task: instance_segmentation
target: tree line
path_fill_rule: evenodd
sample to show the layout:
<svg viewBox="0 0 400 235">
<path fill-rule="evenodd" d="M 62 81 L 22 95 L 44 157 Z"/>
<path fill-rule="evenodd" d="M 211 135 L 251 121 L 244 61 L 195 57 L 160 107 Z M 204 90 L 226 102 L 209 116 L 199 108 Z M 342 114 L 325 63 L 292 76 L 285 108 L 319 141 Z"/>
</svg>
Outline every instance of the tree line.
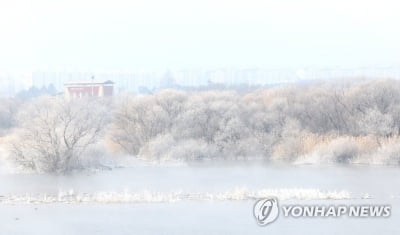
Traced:
<svg viewBox="0 0 400 235">
<path fill-rule="evenodd" d="M 0 100 L 0 127 L 3 140 L 7 136 L 6 143 L 9 157 L 17 166 L 36 171 L 63 173 L 93 163 L 92 159 L 106 152 L 113 154 L 124 154 L 151 161 L 166 161 L 170 160 L 189 161 L 236 160 L 260 160 L 269 162 L 322 163 L 400 164 L 400 81 L 388 79 L 361 80 L 303 83 L 260 89 L 243 93 L 223 90 L 189 92 L 174 90 L 164 90 L 148 95 L 120 94 L 112 99 L 91 99 L 67 100 L 60 96 L 44 96 L 22 101 L 9 98 Z"/>
</svg>

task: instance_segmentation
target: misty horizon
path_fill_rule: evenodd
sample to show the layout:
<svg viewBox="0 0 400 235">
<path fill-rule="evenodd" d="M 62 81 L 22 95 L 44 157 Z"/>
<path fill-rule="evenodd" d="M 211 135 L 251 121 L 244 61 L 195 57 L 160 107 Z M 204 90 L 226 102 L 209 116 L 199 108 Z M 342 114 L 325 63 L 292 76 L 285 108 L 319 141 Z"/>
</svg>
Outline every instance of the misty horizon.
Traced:
<svg viewBox="0 0 400 235">
<path fill-rule="evenodd" d="M 216 89 L 220 88 L 229 89 L 252 87 L 259 87 L 292 83 L 330 80 L 337 79 L 372 79 L 383 78 L 400 79 L 400 67 L 393 67 L 383 67 L 333 68 L 284 68 L 278 69 L 256 68 L 224 68 L 194 69 L 155 71 L 138 71 L 128 70 L 118 71 L 96 70 L 92 71 L 59 69 L 47 70 L 35 70 L 31 72 L 21 73 L 0 73 L 0 82 L 1 86 L 0 91 L 0 96 L 13 96 L 22 91 L 34 88 L 39 89 L 50 87 L 58 92 L 64 91 L 64 84 L 73 81 L 103 81 L 110 80 L 117 84 L 115 86 L 117 92 L 122 92 L 147 93 L 156 90 L 169 88 L 178 89 L 194 89 L 198 88 L 207 89 Z"/>
<path fill-rule="evenodd" d="M 377 3 L 373 1 L 337 1 L 325 4 L 315 0 L 267 2 L 252 0 L 245 3 L 238 1 L 224 1 L 195 3 L 178 0 L 168 1 L 102 1 L 71 1 L 63 2 L 18 0 L 20 1 L 6 1 L 0 9 L 1 43 L 0 72 L 27 72 L 42 68 L 79 68 L 79 70 L 119 70 L 152 71 L 181 70 L 187 68 L 243 67 L 247 68 L 258 67 L 273 69 L 280 68 L 371 67 L 399 66 L 400 38 L 400 31 L 396 23 L 400 21 L 395 1 L 387 0 Z"/>
</svg>

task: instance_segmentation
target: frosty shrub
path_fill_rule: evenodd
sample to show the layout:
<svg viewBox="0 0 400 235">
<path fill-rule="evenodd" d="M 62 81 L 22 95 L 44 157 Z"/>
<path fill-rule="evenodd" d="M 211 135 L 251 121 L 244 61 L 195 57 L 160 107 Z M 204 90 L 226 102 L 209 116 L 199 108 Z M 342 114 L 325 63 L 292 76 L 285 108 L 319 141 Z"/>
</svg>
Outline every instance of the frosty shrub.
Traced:
<svg viewBox="0 0 400 235">
<path fill-rule="evenodd" d="M 18 129 L 14 134 L 13 139 L 10 144 L 10 157 L 17 165 L 23 168 L 39 172 L 62 173 L 68 172 L 76 168 L 79 168 L 88 147 L 97 142 L 108 120 L 107 111 L 104 104 L 99 100 L 87 100 L 83 99 L 68 101 L 61 97 L 41 97 L 33 100 L 25 104 L 20 110 L 18 114 Z"/>
<path fill-rule="evenodd" d="M 326 145 L 320 147 L 318 151 L 319 154 L 328 161 L 340 163 L 351 163 L 353 159 L 354 159 L 359 156 L 360 150 L 360 149 L 357 143 L 353 138 L 345 137 L 341 137 L 331 141 L 331 142 Z"/>
<path fill-rule="evenodd" d="M 178 159 L 182 159 L 188 161 L 198 161 L 209 160 L 215 158 L 217 152 L 215 147 L 206 143 L 206 142 L 202 140 L 189 139 L 187 140 L 183 140 L 172 147 L 168 153 L 168 155 L 174 158 Z"/>
<path fill-rule="evenodd" d="M 154 160 L 159 161 L 177 158 L 176 156 L 169 156 L 169 152 L 171 151 L 171 148 L 177 145 L 176 141 L 173 137 L 172 135 L 167 134 L 165 135 L 160 135 L 156 137 L 150 141 L 140 149 L 139 156 L 140 156 L 145 159 L 150 160 Z"/>
<path fill-rule="evenodd" d="M 378 148 L 376 152 L 372 154 L 371 158 L 369 159 L 369 163 L 381 164 L 400 165 L 400 144 L 398 139 L 394 140 L 396 141 L 390 141 L 389 143 L 385 144 L 379 148 Z"/>
</svg>

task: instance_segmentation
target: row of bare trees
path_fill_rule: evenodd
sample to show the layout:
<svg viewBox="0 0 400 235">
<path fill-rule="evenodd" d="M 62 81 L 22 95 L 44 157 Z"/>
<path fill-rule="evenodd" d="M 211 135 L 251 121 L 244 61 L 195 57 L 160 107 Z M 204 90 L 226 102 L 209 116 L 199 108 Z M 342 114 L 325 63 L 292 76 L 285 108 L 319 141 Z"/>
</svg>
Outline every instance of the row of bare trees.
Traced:
<svg viewBox="0 0 400 235">
<path fill-rule="evenodd" d="M 219 91 L 187 92 L 172 90 L 164 90 L 152 95 L 139 96 L 127 94 L 116 97 L 112 100 L 97 99 L 67 100 L 61 97 L 41 97 L 22 103 L 12 99 L 3 99 L 0 106 L 0 129 L 12 137 L 9 144 L 10 156 L 18 166 L 37 171 L 61 173 L 80 167 L 90 148 L 101 141 L 102 145 L 113 151 L 151 160 L 166 160 L 175 159 L 191 161 L 195 160 L 232 159 L 255 159 L 293 161 L 311 157 L 315 155 L 338 162 L 371 161 L 370 157 L 379 158 L 379 153 L 386 153 L 385 162 L 400 162 L 400 154 L 392 149 L 397 149 L 400 131 L 400 82 L 395 80 L 381 79 L 372 81 L 332 82 L 293 85 L 257 90 L 244 94 L 239 94 L 234 91 Z"/>
<path fill-rule="evenodd" d="M 126 96 L 117 101 L 110 136 L 125 152 L 146 158 L 161 159 L 172 159 L 181 158 L 189 160 L 198 159 L 223 159 L 252 158 L 294 160 L 315 151 L 318 145 L 329 147 L 330 142 L 334 143 L 337 138 L 355 138 L 358 146 L 348 147 L 348 143 L 342 148 L 336 144 L 331 157 L 333 161 L 349 162 L 364 154 L 364 148 L 361 143 L 364 138 L 371 138 L 376 146 L 376 150 L 389 141 L 395 142 L 400 133 L 400 81 L 387 79 L 365 81 L 342 81 L 301 84 L 258 90 L 244 94 L 239 94 L 233 91 L 214 91 L 191 93 L 169 90 L 146 96 Z M 393 158 L 400 158 L 397 154 Z"/>
</svg>

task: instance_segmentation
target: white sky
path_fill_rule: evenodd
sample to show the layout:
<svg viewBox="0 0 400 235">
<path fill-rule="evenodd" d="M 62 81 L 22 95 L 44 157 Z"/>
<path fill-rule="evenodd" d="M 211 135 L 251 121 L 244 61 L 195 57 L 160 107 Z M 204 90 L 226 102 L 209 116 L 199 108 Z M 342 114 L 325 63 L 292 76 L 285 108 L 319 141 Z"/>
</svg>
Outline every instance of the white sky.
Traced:
<svg viewBox="0 0 400 235">
<path fill-rule="evenodd" d="M 138 0 L 0 0 L 0 71 L 52 68 L 155 70 L 207 67 L 265 67 L 269 68 L 296 67 L 327 67 L 340 66 L 344 67 L 400 65 L 400 2 L 395 0 L 364 1 L 354 0 L 279 0 L 273 1 L 263 0 Z"/>
</svg>

